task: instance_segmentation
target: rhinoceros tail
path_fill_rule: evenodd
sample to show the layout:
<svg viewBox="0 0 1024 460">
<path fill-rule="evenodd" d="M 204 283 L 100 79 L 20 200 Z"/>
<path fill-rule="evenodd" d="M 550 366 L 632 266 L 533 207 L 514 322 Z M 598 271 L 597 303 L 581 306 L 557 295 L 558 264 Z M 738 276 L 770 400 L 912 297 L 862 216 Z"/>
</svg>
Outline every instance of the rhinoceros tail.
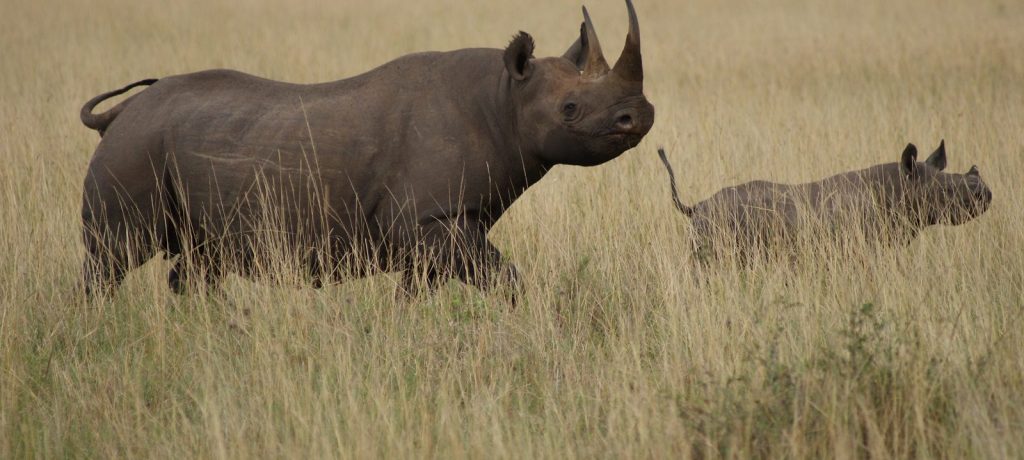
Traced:
<svg viewBox="0 0 1024 460">
<path fill-rule="evenodd" d="M 158 79 L 146 79 L 131 84 L 119 89 L 101 94 L 89 100 L 81 109 L 80 116 L 82 123 L 86 126 L 99 132 L 102 137 L 106 129 L 109 125 L 126 106 L 123 102 L 112 108 L 106 112 L 99 114 L 93 114 L 92 111 L 98 104 L 107 99 L 127 92 L 136 87 L 152 85 Z"/>
<path fill-rule="evenodd" d="M 682 203 L 679 198 L 674 173 L 672 167 L 667 158 L 664 148 L 660 147 L 658 149 L 658 153 L 662 161 L 668 172 L 670 180 L 671 195 L 675 206 L 678 210 L 688 217 L 692 216 L 693 210 L 692 208 Z"/>
</svg>

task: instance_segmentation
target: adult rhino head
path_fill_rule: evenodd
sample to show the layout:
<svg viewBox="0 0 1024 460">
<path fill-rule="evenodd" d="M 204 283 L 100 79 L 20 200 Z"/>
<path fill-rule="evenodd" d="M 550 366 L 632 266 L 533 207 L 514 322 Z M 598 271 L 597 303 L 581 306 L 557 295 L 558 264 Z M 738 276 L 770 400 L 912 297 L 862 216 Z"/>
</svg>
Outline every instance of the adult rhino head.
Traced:
<svg viewBox="0 0 1024 460">
<path fill-rule="evenodd" d="M 538 160 L 546 164 L 595 165 L 610 161 L 637 144 L 652 127 L 654 120 L 654 108 L 643 95 L 643 71 L 638 20 L 631 0 L 626 0 L 629 28 L 624 47 L 614 67 L 609 67 L 603 55 L 595 28 L 585 6 L 579 37 L 563 56 L 537 59 L 532 56 L 534 42 L 528 33 L 520 32 L 505 50 L 504 59 L 509 77 L 512 81 L 510 96 L 514 103 L 520 143 L 539 156 Z"/>
</svg>

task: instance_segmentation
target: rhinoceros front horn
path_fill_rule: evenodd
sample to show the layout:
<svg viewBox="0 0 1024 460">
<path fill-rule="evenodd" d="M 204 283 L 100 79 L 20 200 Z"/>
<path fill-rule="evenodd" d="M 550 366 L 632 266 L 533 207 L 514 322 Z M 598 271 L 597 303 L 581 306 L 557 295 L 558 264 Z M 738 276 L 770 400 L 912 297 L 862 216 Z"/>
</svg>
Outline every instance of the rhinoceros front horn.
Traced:
<svg viewBox="0 0 1024 460">
<path fill-rule="evenodd" d="M 582 72 L 585 77 L 599 77 L 609 72 L 609 67 L 605 59 L 593 24 L 585 6 L 582 9 L 584 20 L 583 29 L 580 39 L 583 43 L 584 61 Z"/>
<path fill-rule="evenodd" d="M 642 58 L 641 56 L 639 28 L 637 16 L 631 0 L 626 0 L 629 18 L 629 29 L 624 48 L 619 58 L 614 67 L 613 72 L 625 80 L 642 82 L 643 78 Z"/>
</svg>

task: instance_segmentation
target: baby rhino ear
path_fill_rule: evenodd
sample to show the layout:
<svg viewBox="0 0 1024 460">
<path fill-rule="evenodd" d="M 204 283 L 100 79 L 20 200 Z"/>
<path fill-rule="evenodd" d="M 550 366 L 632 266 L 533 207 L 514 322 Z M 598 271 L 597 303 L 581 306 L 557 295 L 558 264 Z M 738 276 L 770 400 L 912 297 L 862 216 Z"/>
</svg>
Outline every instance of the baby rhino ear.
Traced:
<svg viewBox="0 0 1024 460">
<path fill-rule="evenodd" d="M 944 146 L 944 140 L 941 140 L 939 146 L 928 158 L 925 163 L 935 168 L 940 171 L 944 170 L 947 165 L 947 161 L 946 152 Z"/>
<path fill-rule="evenodd" d="M 903 176 L 908 176 L 913 173 L 916 166 L 917 149 L 915 145 L 909 142 L 902 154 L 900 164 L 900 171 Z"/>
</svg>

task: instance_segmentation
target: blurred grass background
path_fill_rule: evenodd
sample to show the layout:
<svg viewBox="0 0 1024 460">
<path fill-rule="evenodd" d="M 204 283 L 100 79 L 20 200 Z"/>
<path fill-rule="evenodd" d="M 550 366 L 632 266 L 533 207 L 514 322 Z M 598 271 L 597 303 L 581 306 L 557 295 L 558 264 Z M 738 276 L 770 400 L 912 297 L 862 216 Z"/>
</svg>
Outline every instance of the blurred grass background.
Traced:
<svg viewBox="0 0 1024 460">
<path fill-rule="evenodd" d="M 662 457 L 1011 458 L 1024 451 L 1024 248 L 1021 176 L 1024 162 L 1024 4 L 1008 1 L 638 1 L 649 99 L 657 106 L 656 126 L 637 149 L 596 168 L 558 167 L 524 196 L 492 231 L 491 239 L 521 268 L 528 288 L 521 306 L 512 311 L 504 299 L 452 284 L 432 298 L 395 305 L 392 278 L 384 275 L 316 290 L 230 279 L 219 294 L 176 297 L 165 288 L 167 261 L 155 260 L 133 273 L 113 298 L 87 303 L 76 292 L 83 249 L 79 240 L 81 183 L 98 136 L 78 122 L 78 108 L 91 96 L 137 80 L 223 66 L 291 82 L 322 82 L 358 74 L 408 52 L 502 46 L 521 28 L 536 38 L 538 56 L 561 55 L 576 37 L 581 19 L 577 2 L 347 1 L 0 1 L 0 390 L 0 458 L 45 457 Z M 754 179 L 800 182 L 896 159 L 908 141 L 929 152 L 944 137 L 954 172 L 977 164 L 995 196 L 990 212 L 965 226 L 928 228 L 914 243 L 860 264 L 827 255 L 795 268 L 722 269 L 702 287 L 691 282 L 686 219 L 674 212 L 655 147 L 664 144 L 677 167 L 683 199 L 692 203 L 727 185 Z M 628 25 L 623 4 L 610 0 L 588 4 L 610 62 L 616 58 Z"/>
</svg>

